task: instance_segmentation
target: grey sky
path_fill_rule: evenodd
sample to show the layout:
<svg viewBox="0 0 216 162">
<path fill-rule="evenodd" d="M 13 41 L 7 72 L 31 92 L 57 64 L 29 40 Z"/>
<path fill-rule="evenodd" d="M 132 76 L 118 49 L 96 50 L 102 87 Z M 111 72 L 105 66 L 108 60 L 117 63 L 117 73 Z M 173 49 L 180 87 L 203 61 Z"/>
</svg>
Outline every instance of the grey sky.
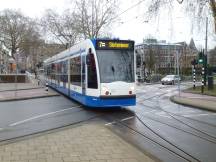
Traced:
<svg viewBox="0 0 216 162">
<path fill-rule="evenodd" d="M 146 10 L 146 2 L 143 3 L 125 13 L 120 16 L 121 22 L 114 25 L 111 33 L 116 37 L 123 39 L 132 39 L 136 41 L 136 43 L 141 43 L 143 38 L 147 37 L 150 35 L 156 38 L 166 40 L 169 42 L 184 41 L 188 42 L 193 37 L 197 46 L 204 47 L 205 29 L 204 24 L 200 31 L 198 31 L 194 24 L 194 30 L 191 30 L 192 25 L 191 24 L 191 20 L 187 17 L 185 17 L 184 13 L 178 5 L 176 5 L 171 20 L 171 17 L 167 10 L 164 10 L 157 19 L 151 20 L 145 23 L 144 12 L 142 12 Z M 67 8 L 70 4 L 70 0 L 10 0 L 1 0 L 0 11 L 6 8 L 10 8 L 19 9 L 25 14 L 31 17 L 41 17 L 45 9 L 51 8 L 56 10 L 60 12 Z M 119 13 L 120 13 L 139 1 L 137 0 L 120 0 L 120 6 Z M 214 47 L 216 43 L 213 41 L 212 36 L 215 35 L 210 28 L 209 37 L 209 48 Z"/>
</svg>

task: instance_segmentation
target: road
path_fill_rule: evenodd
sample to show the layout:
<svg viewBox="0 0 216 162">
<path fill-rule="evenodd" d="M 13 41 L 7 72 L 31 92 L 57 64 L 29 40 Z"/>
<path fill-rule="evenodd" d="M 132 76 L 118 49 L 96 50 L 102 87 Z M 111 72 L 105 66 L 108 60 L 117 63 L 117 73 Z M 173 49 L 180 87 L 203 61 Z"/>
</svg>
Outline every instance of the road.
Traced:
<svg viewBox="0 0 216 162">
<path fill-rule="evenodd" d="M 64 126 L 81 122 L 91 122 L 89 121 L 99 122 L 105 125 L 117 134 L 129 142 L 132 143 L 143 151 L 154 156 L 162 161 L 171 162 L 197 161 L 210 162 L 215 162 L 216 156 L 216 113 L 178 105 L 170 102 L 169 97 L 174 94 L 178 94 L 177 87 L 178 86 L 154 84 L 155 85 L 141 85 L 137 86 L 137 105 L 132 107 L 123 108 L 120 110 L 100 111 L 96 110 L 90 110 L 63 96 L 37 99 L 27 100 L 23 101 L 5 102 L 0 103 L 0 141 L 48 130 Z M 186 83 L 180 88 L 186 88 L 188 84 Z"/>
<path fill-rule="evenodd" d="M 135 129 L 140 133 L 137 137 L 132 139 L 132 143 L 137 143 L 138 146 L 144 150 L 148 150 L 148 152 L 156 156 L 160 159 L 164 161 L 202 161 L 206 162 L 210 161 L 214 162 L 216 158 L 215 152 L 216 146 L 216 113 L 206 111 L 188 107 L 178 105 L 170 102 L 169 97 L 174 94 L 178 94 L 178 90 L 177 86 L 163 85 L 158 84 L 154 85 L 138 86 L 137 91 L 137 106 L 133 108 L 133 106 L 129 109 L 135 112 L 135 117 L 131 119 L 126 122 L 129 126 Z M 141 138 L 141 134 L 150 138 L 149 140 L 145 137 Z M 187 83 L 186 85 L 180 87 L 184 89 L 187 87 Z M 161 147 L 165 146 L 166 148 Z"/>
</svg>

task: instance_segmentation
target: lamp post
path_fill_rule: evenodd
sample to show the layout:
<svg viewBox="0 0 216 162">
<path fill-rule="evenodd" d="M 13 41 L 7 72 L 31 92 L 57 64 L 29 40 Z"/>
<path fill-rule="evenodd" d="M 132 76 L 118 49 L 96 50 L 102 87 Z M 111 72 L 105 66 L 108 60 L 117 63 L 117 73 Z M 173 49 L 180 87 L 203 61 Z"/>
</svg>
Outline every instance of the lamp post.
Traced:
<svg viewBox="0 0 216 162">
<path fill-rule="evenodd" d="M 16 67 L 15 80 L 15 99 L 17 96 L 17 82 L 18 68 L 18 56 L 16 52 L 15 61 Z"/>
<path fill-rule="evenodd" d="M 209 62 L 209 54 L 207 54 L 207 50 L 208 40 L 208 17 L 206 17 L 206 31 L 205 35 L 206 33 L 205 40 L 205 54 L 207 57 L 207 65 Z"/>
<path fill-rule="evenodd" d="M 177 68 L 178 80 L 178 94 L 180 97 L 180 80 L 179 67 L 179 55 L 178 51 L 175 51 L 176 53 L 177 58 L 176 56 L 177 60 L 176 59 L 177 64 Z"/>
</svg>

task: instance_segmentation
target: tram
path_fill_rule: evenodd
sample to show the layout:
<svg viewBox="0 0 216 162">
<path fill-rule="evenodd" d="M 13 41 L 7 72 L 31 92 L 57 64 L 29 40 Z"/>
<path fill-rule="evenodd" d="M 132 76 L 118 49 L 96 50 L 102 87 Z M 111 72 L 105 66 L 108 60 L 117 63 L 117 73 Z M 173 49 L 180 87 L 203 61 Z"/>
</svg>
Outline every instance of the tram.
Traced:
<svg viewBox="0 0 216 162">
<path fill-rule="evenodd" d="M 51 87 L 86 106 L 91 107 L 98 107 L 103 108 L 113 107 L 132 106 L 136 104 L 135 77 L 135 64 L 134 41 L 124 40 L 89 39 L 87 39 L 60 53 L 44 61 L 44 68 L 46 81 L 49 85 Z"/>
</svg>

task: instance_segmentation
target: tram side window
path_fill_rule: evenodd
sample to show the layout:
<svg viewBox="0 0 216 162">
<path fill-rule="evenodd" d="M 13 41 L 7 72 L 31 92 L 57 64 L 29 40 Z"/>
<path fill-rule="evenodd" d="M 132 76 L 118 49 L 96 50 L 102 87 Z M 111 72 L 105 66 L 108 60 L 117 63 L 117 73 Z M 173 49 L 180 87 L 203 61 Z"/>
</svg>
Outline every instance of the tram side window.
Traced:
<svg viewBox="0 0 216 162">
<path fill-rule="evenodd" d="M 45 67 L 44 65 L 44 72 L 46 73 L 44 73 L 47 78 L 47 76 L 48 70 L 46 65 Z"/>
<path fill-rule="evenodd" d="M 98 88 L 97 77 L 96 67 L 94 55 L 91 53 L 90 52 L 87 56 L 87 61 L 88 69 L 87 67 L 88 71 L 87 73 L 88 77 L 87 75 L 88 79 L 88 88 L 98 89 L 96 88 Z"/>
<path fill-rule="evenodd" d="M 78 57 L 72 58 L 70 61 L 70 74 L 71 72 L 70 76 L 70 80 L 72 85 L 76 85 L 81 86 L 81 60 L 79 55 Z"/>
<path fill-rule="evenodd" d="M 62 63 L 61 61 L 61 72 L 60 70 L 61 76 L 61 81 L 64 82 L 68 82 L 68 77 L 67 73 L 68 69 L 67 61 L 63 61 Z"/>
<path fill-rule="evenodd" d="M 56 64 L 54 63 L 52 63 L 51 66 L 51 79 L 55 79 L 56 68 Z"/>
<path fill-rule="evenodd" d="M 60 71 L 61 65 L 61 63 L 59 61 L 56 66 L 57 66 L 56 69 L 57 69 L 56 76 L 56 80 L 58 81 L 58 85 L 60 82 L 60 73 L 61 69 Z"/>
<path fill-rule="evenodd" d="M 48 65 L 47 70 L 47 75 L 50 80 L 51 77 L 51 65 Z"/>
</svg>

